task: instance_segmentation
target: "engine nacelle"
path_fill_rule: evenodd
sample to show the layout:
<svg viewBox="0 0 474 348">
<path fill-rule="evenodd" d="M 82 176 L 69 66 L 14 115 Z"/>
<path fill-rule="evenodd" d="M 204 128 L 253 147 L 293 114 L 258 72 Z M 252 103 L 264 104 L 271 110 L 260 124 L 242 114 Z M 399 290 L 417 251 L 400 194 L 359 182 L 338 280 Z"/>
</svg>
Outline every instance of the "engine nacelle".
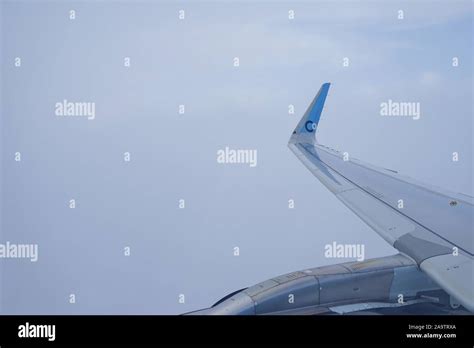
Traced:
<svg viewBox="0 0 474 348">
<path fill-rule="evenodd" d="M 401 306 L 418 297 L 420 293 L 440 290 L 439 286 L 422 272 L 414 261 L 402 255 L 398 255 L 368 260 L 361 262 L 351 262 L 314 268 L 290 273 L 270 279 L 227 296 L 209 308 L 187 314 L 245 315 L 278 314 L 317 314 L 342 313 L 365 308 L 350 306 L 358 304 L 366 305 L 366 310 L 372 307 L 374 303 Z"/>
</svg>

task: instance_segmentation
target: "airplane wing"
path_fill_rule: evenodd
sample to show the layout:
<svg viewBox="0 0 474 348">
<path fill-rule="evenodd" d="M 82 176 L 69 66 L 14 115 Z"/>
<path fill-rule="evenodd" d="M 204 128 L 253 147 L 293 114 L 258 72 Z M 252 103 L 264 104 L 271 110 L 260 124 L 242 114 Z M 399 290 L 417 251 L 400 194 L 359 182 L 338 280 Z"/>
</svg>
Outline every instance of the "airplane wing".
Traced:
<svg viewBox="0 0 474 348">
<path fill-rule="evenodd" d="M 315 135 L 330 84 L 324 83 L 291 136 L 288 146 L 300 160 L 333 194 L 391 245 L 414 260 L 422 270 L 454 299 L 453 305 L 459 303 L 474 313 L 474 260 L 473 197 L 424 184 L 391 170 L 376 167 L 351 157 L 349 153 L 338 151 L 318 143 Z"/>
</svg>

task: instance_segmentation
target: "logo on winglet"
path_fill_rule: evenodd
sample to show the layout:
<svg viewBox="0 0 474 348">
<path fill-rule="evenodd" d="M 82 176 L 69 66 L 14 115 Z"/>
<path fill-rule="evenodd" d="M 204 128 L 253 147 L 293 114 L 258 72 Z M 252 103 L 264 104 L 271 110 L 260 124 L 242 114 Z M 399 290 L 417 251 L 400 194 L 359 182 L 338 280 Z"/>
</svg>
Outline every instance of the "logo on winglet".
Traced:
<svg viewBox="0 0 474 348">
<path fill-rule="evenodd" d="M 312 121 L 310 120 L 305 123 L 305 129 L 309 132 L 313 132 L 316 128 L 316 124 Z"/>
</svg>

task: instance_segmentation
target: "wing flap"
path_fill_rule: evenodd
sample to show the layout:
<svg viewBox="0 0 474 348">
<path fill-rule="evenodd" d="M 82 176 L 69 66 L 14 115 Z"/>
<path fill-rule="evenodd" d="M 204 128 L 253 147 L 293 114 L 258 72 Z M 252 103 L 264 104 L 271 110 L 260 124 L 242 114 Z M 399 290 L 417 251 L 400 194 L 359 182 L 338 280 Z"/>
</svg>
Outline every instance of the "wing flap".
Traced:
<svg viewBox="0 0 474 348">
<path fill-rule="evenodd" d="M 420 264 L 420 268 L 427 274 L 445 290 L 455 298 L 459 300 L 462 305 L 471 312 L 474 312 L 474 264 L 473 259 L 461 254 L 455 256 L 451 254 L 436 256 L 425 260 Z"/>
</svg>

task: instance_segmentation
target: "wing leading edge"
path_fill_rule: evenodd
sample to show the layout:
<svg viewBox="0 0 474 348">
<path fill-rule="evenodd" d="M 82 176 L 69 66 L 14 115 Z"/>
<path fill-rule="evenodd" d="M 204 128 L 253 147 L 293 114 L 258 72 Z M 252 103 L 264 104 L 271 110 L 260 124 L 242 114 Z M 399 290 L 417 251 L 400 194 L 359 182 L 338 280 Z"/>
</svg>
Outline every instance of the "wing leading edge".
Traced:
<svg viewBox="0 0 474 348">
<path fill-rule="evenodd" d="M 474 265 L 473 254 L 474 250 L 473 235 L 473 197 L 451 192 L 424 184 L 390 170 L 379 168 L 350 157 L 349 153 L 343 153 L 318 143 L 316 139 L 316 132 L 330 84 L 325 82 L 291 135 L 288 145 L 291 150 L 302 162 L 332 193 L 390 244 L 416 261 L 420 268 L 434 280 L 448 293 L 470 311 L 474 311 Z"/>
</svg>

